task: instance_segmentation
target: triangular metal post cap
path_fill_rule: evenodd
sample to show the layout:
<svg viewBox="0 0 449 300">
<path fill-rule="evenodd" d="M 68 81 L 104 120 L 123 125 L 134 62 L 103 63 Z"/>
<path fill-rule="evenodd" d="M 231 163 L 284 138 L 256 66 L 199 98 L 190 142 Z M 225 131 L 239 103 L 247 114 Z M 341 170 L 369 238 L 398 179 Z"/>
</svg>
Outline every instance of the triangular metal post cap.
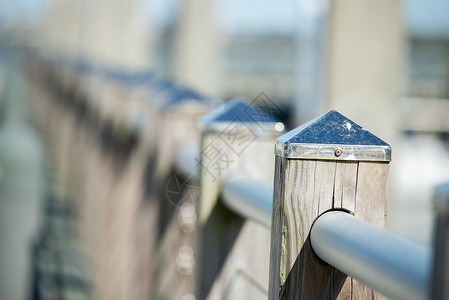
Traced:
<svg viewBox="0 0 449 300">
<path fill-rule="evenodd" d="M 385 142 L 346 117 L 336 111 L 332 110 L 325 114 L 316 118 L 305 124 L 287 133 L 276 139 L 275 154 L 279 156 L 289 158 L 312 159 L 339 160 L 368 161 L 391 161 L 391 147 Z"/>
<path fill-rule="evenodd" d="M 186 112 L 199 112 L 197 111 L 204 112 L 211 108 L 211 103 L 209 99 L 201 95 L 195 91 L 191 89 L 179 86 L 174 86 L 165 89 L 159 94 L 161 110 L 168 111 L 168 110 L 175 111 L 182 110 Z"/>
<path fill-rule="evenodd" d="M 284 129 L 284 124 L 273 119 L 269 113 L 262 110 L 249 103 L 245 98 L 235 98 L 217 106 L 204 116 L 200 121 L 201 125 L 206 132 L 222 132 L 227 130 L 234 125 L 238 124 L 246 127 L 259 136 L 268 135 L 272 135 L 273 133 L 281 133 Z"/>
</svg>

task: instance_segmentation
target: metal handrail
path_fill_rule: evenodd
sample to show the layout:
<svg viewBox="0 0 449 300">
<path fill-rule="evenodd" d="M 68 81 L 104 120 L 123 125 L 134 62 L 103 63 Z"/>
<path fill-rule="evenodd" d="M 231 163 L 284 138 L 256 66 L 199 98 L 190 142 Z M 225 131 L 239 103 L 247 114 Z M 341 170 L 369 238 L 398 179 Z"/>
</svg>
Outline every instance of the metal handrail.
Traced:
<svg viewBox="0 0 449 300">
<path fill-rule="evenodd" d="M 229 176 L 224 182 L 222 192 L 222 200 L 227 207 L 239 215 L 257 222 L 268 228 L 271 228 L 271 222 L 273 199 L 273 186 L 262 181 L 241 173 Z"/>
<path fill-rule="evenodd" d="M 359 219 L 348 213 L 341 211 L 331 211 L 320 216 L 312 226 L 310 239 L 313 250 L 321 259 L 345 273 L 353 277 L 383 294 L 394 299 L 427 299 L 429 287 L 432 252 L 429 248 L 416 244 L 404 238 Z"/>
<path fill-rule="evenodd" d="M 259 223 L 268 228 L 271 228 L 272 209 L 273 199 L 273 185 L 257 179 L 243 173 L 236 172 L 229 175 L 223 182 L 221 194 L 223 202 L 227 207 L 240 216 L 247 218 Z M 199 176 L 200 169 L 199 164 L 199 151 L 195 147 L 189 146 L 185 146 L 175 152 L 174 163 L 177 170 L 183 173 Z"/>
<path fill-rule="evenodd" d="M 174 164 L 177 170 L 180 172 L 196 176 L 200 176 L 200 166 L 199 157 L 200 157 L 198 148 L 193 145 L 189 144 L 184 144 L 183 147 L 174 152 Z"/>
</svg>

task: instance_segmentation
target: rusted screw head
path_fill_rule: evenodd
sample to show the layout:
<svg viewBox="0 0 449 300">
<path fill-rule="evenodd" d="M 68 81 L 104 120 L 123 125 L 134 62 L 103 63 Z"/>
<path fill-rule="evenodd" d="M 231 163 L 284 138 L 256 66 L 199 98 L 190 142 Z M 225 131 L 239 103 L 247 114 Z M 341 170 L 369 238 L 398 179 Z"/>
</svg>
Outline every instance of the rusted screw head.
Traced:
<svg viewBox="0 0 449 300">
<path fill-rule="evenodd" d="M 339 157 L 341 155 L 342 151 L 341 149 L 336 149 L 334 154 L 335 154 L 336 157 Z"/>
</svg>

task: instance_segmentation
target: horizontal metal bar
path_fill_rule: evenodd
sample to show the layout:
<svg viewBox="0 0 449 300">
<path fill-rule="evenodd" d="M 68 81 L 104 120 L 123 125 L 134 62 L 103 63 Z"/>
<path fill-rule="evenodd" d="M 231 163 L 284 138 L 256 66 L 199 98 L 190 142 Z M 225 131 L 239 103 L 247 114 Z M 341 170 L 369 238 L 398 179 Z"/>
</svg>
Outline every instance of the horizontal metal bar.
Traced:
<svg viewBox="0 0 449 300">
<path fill-rule="evenodd" d="M 361 220 L 345 212 L 339 211 L 333 211 L 324 214 L 317 219 L 312 227 L 310 239 L 313 250 L 321 259 L 345 273 L 353 277 L 383 294 L 393 299 L 427 299 L 430 279 L 430 272 L 432 253 L 430 249 L 416 244 L 388 231 Z"/>
<path fill-rule="evenodd" d="M 196 146 L 186 144 L 176 150 L 174 154 L 174 165 L 178 172 L 184 173 L 190 175 L 199 176 L 200 167 L 199 158 L 200 158 L 199 154 L 200 152 Z"/>
<path fill-rule="evenodd" d="M 227 207 L 243 217 L 248 218 L 265 226 L 271 229 L 271 221 L 273 198 L 273 186 L 260 180 L 255 179 L 242 173 L 233 173 L 224 180 L 222 188 L 222 198 L 224 203 Z M 199 176 L 199 150 L 191 145 L 184 145 L 183 149 L 178 149 L 175 153 L 174 163 L 177 171 L 189 175 Z"/>
<path fill-rule="evenodd" d="M 271 229 L 271 222 L 273 199 L 273 186 L 260 180 L 255 179 L 245 174 L 234 174 L 227 178 L 223 184 L 222 197 L 224 203 L 227 207 L 241 216 L 257 222 Z"/>
</svg>

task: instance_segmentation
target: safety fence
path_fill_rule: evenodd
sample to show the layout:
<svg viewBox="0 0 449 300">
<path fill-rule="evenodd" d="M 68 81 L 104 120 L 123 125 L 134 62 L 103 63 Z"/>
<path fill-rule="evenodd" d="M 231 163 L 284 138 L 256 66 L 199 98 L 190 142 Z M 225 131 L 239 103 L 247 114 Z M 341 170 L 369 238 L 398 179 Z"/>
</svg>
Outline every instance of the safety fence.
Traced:
<svg viewBox="0 0 449 300">
<path fill-rule="evenodd" d="M 389 145 L 336 111 L 331 111 L 287 133 L 283 124 L 275 119 L 279 112 L 275 103 L 262 93 L 252 102 L 239 98 L 224 102 L 209 99 L 192 90 L 146 73 L 128 74 L 104 69 L 80 62 L 59 63 L 40 57 L 31 58 L 28 70 L 37 125 L 48 139 L 56 174 L 76 213 L 77 227 L 93 281 L 92 285 L 97 299 L 376 299 L 383 295 L 396 299 L 445 299 L 447 295 L 445 252 L 447 231 L 448 194 L 442 186 L 437 194 L 438 220 L 435 258 L 432 263 L 432 250 L 415 244 L 383 229 L 386 218 L 388 170 L 391 158 L 391 149 Z"/>
</svg>

